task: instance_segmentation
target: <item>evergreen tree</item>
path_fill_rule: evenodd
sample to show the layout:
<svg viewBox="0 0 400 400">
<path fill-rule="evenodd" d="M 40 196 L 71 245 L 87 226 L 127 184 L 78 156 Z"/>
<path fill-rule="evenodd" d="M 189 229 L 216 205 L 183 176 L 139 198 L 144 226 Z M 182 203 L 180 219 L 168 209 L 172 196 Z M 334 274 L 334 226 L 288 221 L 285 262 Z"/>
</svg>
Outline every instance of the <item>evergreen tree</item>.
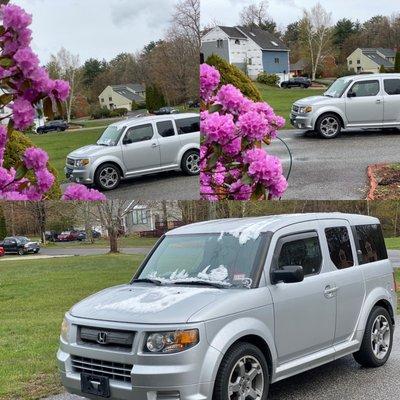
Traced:
<svg viewBox="0 0 400 400">
<path fill-rule="evenodd" d="M 394 72 L 400 73 L 400 51 L 399 49 L 396 53 L 394 69 Z"/>
</svg>

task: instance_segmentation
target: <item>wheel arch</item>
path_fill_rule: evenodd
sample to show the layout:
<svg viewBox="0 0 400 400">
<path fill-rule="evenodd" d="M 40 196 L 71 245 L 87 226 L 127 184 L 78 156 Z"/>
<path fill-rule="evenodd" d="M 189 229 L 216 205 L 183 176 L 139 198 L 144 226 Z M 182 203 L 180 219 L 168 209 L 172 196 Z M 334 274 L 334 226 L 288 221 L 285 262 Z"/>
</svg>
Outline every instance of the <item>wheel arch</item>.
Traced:
<svg viewBox="0 0 400 400">
<path fill-rule="evenodd" d="M 322 117 L 329 114 L 332 114 L 338 117 L 342 128 L 345 128 L 345 120 L 344 116 L 339 110 L 333 109 L 335 110 L 326 109 L 322 109 L 315 118 L 313 125 L 314 130 L 316 129 L 317 123 L 320 119 Z"/>
<path fill-rule="evenodd" d="M 195 151 L 200 152 L 200 148 L 199 145 L 194 144 L 190 144 L 183 147 L 182 148 L 179 152 L 178 157 L 178 163 L 181 168 L 182 166 L 182 164 L 183 158 L 187 152 L 192 151 L 192 150 Z"/>
<path fill-rule="evenodd" d="M 106 164 L 112 164 L 116 166 L 121 174 L 121 178 L 125 176 L 125 171 L 123 167 L 118 161 L 113 159 L 112 160 L 102 159 L 104 160 L 99 160 L 95 165 L 93 174 L 93 178 L 95 177 L 97 172 L 100 167 Z"/>
</svg>

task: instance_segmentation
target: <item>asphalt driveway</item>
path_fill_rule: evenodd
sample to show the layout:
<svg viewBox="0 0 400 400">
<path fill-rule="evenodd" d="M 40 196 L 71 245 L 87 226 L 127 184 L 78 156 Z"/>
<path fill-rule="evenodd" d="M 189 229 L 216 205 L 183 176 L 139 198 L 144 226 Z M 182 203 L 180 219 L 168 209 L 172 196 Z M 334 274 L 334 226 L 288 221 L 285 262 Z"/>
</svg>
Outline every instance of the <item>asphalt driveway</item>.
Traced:
<svg viewBox="0 0 400 400">
<path fill-rule="evenodd" d="M 289 187 L 283 199 L 329 200 L 336 199 L 346 200 L 365 199 L 367 195 L 367 177 L 366 170 L 369 164 L 400 162 L 400 131 L 370 131 L 350 130 L 343 132 L 340 137 L 330 140 L 324 140 L 314 136 L 305 136 L 303 131 L 295 130 L 284 130 L 278 135 L 286 141 L 294 157 L 292 171 L 289 181 Z M 283 160 L 285 171 L 288 172 L 289 162 L 288 153 L 283 144 L 275 139 L 271 146 L 266 147 L 267 151 L 278 156 Z"/>
<path fill-rule="evenodd" d="M 269 400 L 363 400 L 371 399 L 378 400 L 397 400 L 400 396 L 400 380 L 398 376 L 400 369 L 400 318 L 397 318 L 397 328 L 395 332 L 393 351 L 387 364 L 383 367 L 376 369 L 366 369 L 361 367 L 349 356 L 277 383 L 271 386 Z M 81 397 L 65 394 L 49 398 L 49 400 L 81 400 Z"/>
</svg>

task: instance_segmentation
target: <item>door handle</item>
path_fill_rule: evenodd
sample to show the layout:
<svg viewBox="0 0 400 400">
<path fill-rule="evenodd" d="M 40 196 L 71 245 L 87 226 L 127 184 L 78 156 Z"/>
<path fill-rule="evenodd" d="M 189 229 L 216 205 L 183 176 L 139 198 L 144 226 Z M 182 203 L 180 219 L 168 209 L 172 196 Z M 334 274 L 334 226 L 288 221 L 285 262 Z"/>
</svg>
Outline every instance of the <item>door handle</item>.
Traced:
<svg viewBox="0 0 400 400">
<path fill-rule="evenodd" d="M 324 296 L 327 298 L 333 298 L 338 290 L 338 287 L 334 286 L 332 286 L 328 285 L 327 287 L 326 285 L 324 292 Z"/>
<path fill-rule="evenodd" d="M 150 146 L 153 148 L 155 148 L 159 146 L 157 143 L 154 143 Z"/>
<path fill-rule="evenodd" d="M 382 103 L 382 100 L 381 99 L 377 99 L 376 102 L 378 104 Z"/>
</svg>

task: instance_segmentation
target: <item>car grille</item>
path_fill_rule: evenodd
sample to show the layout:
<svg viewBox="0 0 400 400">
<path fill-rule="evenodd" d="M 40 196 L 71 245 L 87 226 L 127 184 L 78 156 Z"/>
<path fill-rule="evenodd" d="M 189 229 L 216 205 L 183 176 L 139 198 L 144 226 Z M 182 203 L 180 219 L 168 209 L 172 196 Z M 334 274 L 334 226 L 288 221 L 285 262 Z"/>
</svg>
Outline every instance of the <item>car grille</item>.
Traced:
<svg viewBox="0 0 400 400">
<path fill-rule="evenodd" d="M 135 334 L 134 332 L 91 327 L 79 326 L 78 329 L 78 343 L 81 344 L 92 346 L 99 348 L 105 348 L 120 351 L 131 351 Z"/>
<path fill-rule="evenodd" d="M 299 110 L 299 106 L 295 105 L 293 105 L 292 110 L 297 113 Z"/>
<path fill-rule="evenodd" d="M 77 356 L 73 355 L 72 358 L 72 367 L 74 372 L 81 373 L 85 373 L 97 376 L 106 377 L 113 380 L 124 382 L 131 382 L 131 373 L 133 365 L 99 360 Z"/>
</svg>

